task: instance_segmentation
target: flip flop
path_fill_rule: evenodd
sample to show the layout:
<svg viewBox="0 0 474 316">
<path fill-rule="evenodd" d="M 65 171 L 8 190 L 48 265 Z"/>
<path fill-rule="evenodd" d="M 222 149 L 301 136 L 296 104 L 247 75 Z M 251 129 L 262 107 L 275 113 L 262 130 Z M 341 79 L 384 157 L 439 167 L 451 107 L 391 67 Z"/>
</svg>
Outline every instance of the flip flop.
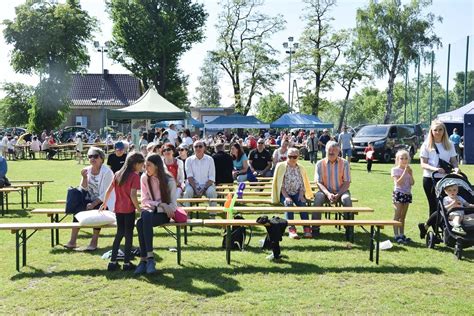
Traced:
<svg viewBox="0 0 474 316">
<path fill-rule="evenodd" d="M 88 246 L 82 250 L 88 252 L 92 252 L 98 249 L 96 248 L 98 247 L 95 247 Z"/>
<path fill-rule="evenodd" d="M 67 249 L 72 250 L 77 248 L 77 244 L 76 246 L 72 246 L 67 244 L 64 244 L 63 247 Z"/>
</svg>

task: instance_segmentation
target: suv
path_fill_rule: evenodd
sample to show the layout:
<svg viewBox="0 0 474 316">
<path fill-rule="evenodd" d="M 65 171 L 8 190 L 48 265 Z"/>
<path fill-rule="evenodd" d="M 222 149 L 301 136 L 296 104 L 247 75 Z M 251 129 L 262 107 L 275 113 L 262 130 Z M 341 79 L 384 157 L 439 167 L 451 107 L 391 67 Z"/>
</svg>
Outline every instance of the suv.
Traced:
<svg viewBox="0 0 474 316">
<path fill-rule="evenodd" d="M 423 139 L 421 126 L 412 124 L 388 124 L 384 125 L 366 125 L 359 130 L 353 139 L 353 157 L 355 161 L 365 158 L 364 150 L 370 141 L 372 142 L 375 150 L 375 159 L 385 162 L 390 162 L 398 150 L 405 149 L 409 152 L 411 157 L 413 158 Z"/>
</svg>

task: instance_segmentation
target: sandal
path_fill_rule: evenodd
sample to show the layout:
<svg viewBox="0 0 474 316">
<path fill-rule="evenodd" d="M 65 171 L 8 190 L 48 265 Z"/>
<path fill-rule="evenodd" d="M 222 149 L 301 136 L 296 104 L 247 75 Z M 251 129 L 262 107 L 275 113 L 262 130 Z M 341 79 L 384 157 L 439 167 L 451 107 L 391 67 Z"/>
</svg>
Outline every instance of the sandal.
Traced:
<svg viewBox="0 0 474 316">
<path fill-rule="evenodd" d="M 93 247 L 89 245 L 88 247 L 87 245 L 87 247 L 83 249 L 83 251 L 88 252 L 92 252 L 98 249 L 96 248 L 98 247 Z"/>
<path fill-rule="evenodd" d="M 72 250 L 77 248 L 77 245 L 71 246 L 73 245 L 65 244 L 62 246 L 67 249 Z"/>
</svg>

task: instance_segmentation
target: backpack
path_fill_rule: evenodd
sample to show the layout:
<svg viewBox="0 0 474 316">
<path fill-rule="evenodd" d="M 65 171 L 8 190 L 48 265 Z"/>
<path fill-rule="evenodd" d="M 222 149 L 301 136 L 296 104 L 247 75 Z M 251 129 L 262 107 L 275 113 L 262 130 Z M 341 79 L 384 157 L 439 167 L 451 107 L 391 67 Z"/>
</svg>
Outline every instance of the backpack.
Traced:
<svg viewBox="0 0 474 316">
<path fill-rule="evenodd" d="M 248 228 L 250 233 L 247 233 L 247 227 L 243 226 L 231 226 L 231 249 L 236 250 L 244 250 L 245 246 L 248 246 L 251 240 L 252 230 L 250 226 Z M 226 248 L 227 233 L 225 229 L 222 234 L 223 238 L 222 243 L 222 248 Z M 245 219 L 239 214 L 234 215 L 234 219 Z M 246 241 L 247 237 L 249 239 Z"/>
</svg>

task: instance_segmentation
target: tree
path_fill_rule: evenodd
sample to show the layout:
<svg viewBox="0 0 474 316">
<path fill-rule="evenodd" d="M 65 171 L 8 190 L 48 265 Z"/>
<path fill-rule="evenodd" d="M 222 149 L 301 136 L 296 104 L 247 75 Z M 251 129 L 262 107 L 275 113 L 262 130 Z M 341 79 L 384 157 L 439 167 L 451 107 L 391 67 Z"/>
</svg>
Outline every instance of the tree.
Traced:
<svg viewBox="0 0 474 316">
<path fill-rule="evenodd" d="M 178 65 L 180 57 L 191 48 L 194 43 L 201 42 L 203 38 L 203 29 L 207 16 L 202 4 L 193 3 L 189 0 L 151 0 L 147 1 L 133 0 L 128 1 L 120 0 L 109 0 L 106 5 L 113 22 L 113 39 L 111 43 L 109 53 L 111 57 L 143 81 L 146 90 L 151 85 L 155 87 L 159 94 L 182 108 L 186 103 L 188 99 L 182 100 L 183 93 L 186 93 L 185 85 L 188 80 L 180 73 Z"/>
<path fill-rule="evenodd" d="M 212 54 L 208 53 L 201 68 L 201 76 L 198 77 L 199 85 L 196 89 L 198 95 L 195 99 L 197 107 L 219 107 L 221 106 L 220 102 L 221 98 L 219 90 L 219 82 L 221 75 L 219 64 L 212 58 Z"/>
<path fill-rule="evenodd" d="M 384 92 L 377 89 L 373 87 L 364 87 L 361 92 L 355 94 L 349 108 L 348 112 L 348 116 L 347 121 L 354 125 L 369 123 L 367 124 L 373 124 L 380 123 L 384 112 L 386 100 L 386 96 Z"/>
<path fill-rule="evenodd" d="M 304 0 L 308 5 L 304 12 L 308 12 L 305 16 L 307 24 L 303 33 L 300 39 L 300 46 L 295 55 L 295 70 L 301 73 L 304 79 L 308 80 L 310 86 L 314 85 L 314 89 L 312 93 L 314 96 L 311 106 L 311 114 L 318 115 L 321 103 L 321 93 L 332 88 L 334 80 L 334 71 L 338 60 L 342 53 L 342 48 L 345 44 L 346 39 L 344 32 L 334 32 L 330 24 L 333 19 L 329 14 L 331 8 L 335 6 L 336 0 Z"/>
<path fill-rule="evenodd" d="M 454 79 L 455 83 L 452 92 L 454 96 L 451 101 L 456 108 L 466 105 L 464 103 L 464 88 L 465 72 L 457 72 Z M 468 71 L 467 81 L 466 98 L 466 104 L 474 100 L 474 71 Z"/>
<path fill-rule="evenodd" d="M 82 11 L 78 0 L 68 0 L 63 4 L 52 4 L 46 1 L 32 0 L 16 7 L 16 18 L 12 21 L 7 19 L 3 22 L 5 26 L 4 35 L 6 42 L 13 45 L 10 63 L 16 72 L 29 74 L 33 73 L 40 74 L 42 79 L 35 92 L 33 107 L 30 112 L 30 128 L 37 132 L 43 129 L 51 129 L 59 126 L 68 110 L 68 101 L 67 96 L 70 86 L 69 74 L 84 69 L 89 62 L 89 57 L 87 53 L 86 42 L 90 40 L 97 21 L 88 15 L 86 11 Z"/>
<path fill-rule="evenodd" d="M 363 46 L 369 49 L 375 61 L 373 68 L 375 73 L 379 78 L 388 75 L 388 85 L 386 106 L 383 123 L 389 123 L 392 112 L 393 92 L 396 76 L 403 72 L 408 62 L 417 61 L 419 57 L 427 57 L 426 49 L 441 45 L 440 38 L 433 33 L 434 22 L 436 18 L 432 13 L 423 15 L 422 11 L 431 5 L 431 0 L 414 0 L 403 6 L 400 1 L 390 0 L 371 0 L 366 8 L 357 10 L 357 29 L 359 40 Z"/>
<path fill-rule="evenodd" d="M 337 128 L 338 132 L 341 129 L 346 117 L 347 106 L 351 91 L 357 82 L 362 80 L 364 77 L 368 77 L 366 66 L 369 58 L 369 54 L 367 50 L 363 49 L 357 39 L 353 38 L 351 43 L 344 52 L 345 61 L 342 65 L 337 65 L 336 69 L 337 77 L 336 81 L 346 92 L 344 100 L 342 103 L 342 107 Z"/>
<path fill-rule="evenodd" d="M 276 120 L 284 114 L 291 112 L 291 109 L 281 94 L 276 94 L 273 93 L 261 98 L 256 106 L 257 115 L 255 116 L 262 121 L 268 123 L 270 123 Z"/>
<path fill-rule="evenodd" d="M 274 58 L 276 51 L 268 42 L 269 38 L 275 33 L 283 29 L 285 23 L 281 15 L 272 17 L 257 11 L 259 6 L 263 4 L 263 0 L 225 0 L 216 26 L 219 32 L 218 37 L 218 49 L 212 53 L 231 80 L 233 90 L 235 111 L 246 115 L 252 106 L 252 100 L 255 95 L 261 94 L 263 90 L 269 90 L 278 78 L 277 70 L 280 63 Z"/>
<path fill-rule="evenodd" d="M 28 110 L 31 108 L 32 98 L 34 94 L 34 87 L 21 83 L 3 83 L 2 89 L 6 95 L 0 102 L 0 123 L 4 126 L 25 126 L 28 122 Z"/>
</svg>

